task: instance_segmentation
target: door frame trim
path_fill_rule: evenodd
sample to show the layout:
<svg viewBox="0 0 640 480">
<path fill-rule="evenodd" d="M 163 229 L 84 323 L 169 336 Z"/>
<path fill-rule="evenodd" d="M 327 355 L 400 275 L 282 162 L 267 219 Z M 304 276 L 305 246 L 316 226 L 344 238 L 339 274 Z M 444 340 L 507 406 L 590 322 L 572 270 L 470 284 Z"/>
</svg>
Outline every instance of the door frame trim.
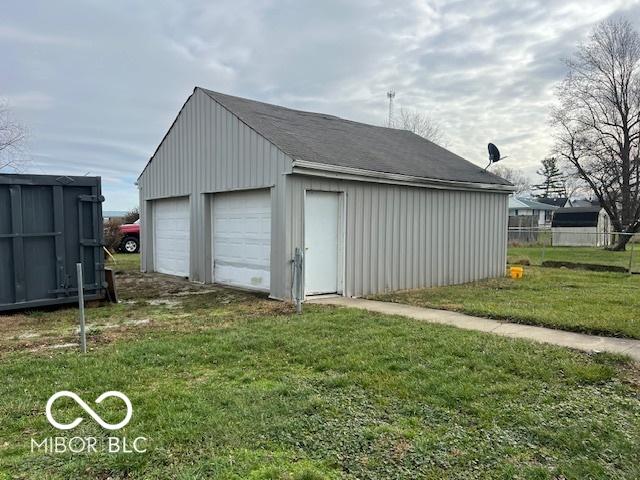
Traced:
<svg viewBox="0 0 640 480">
<path fill-rule="evenodd" d="M 307 192 L 319 192 L 336 194 L 338 197 L 338 237 L 337 254 L 338 258 L 337 275 L 337 295 L 346 296 L 346 257 L 347 205 L 347 194 L 345 190 L 334 190 L 323 188 L 305 188 L 303 192 L 302 225 L 302 251 L 306 253 L 306 218 L 307 196 Z M 303 300 L 317 295 L 307 295 L 306 290 L 306 258 L 303 262 L 302 280 Z"/>
</svg>

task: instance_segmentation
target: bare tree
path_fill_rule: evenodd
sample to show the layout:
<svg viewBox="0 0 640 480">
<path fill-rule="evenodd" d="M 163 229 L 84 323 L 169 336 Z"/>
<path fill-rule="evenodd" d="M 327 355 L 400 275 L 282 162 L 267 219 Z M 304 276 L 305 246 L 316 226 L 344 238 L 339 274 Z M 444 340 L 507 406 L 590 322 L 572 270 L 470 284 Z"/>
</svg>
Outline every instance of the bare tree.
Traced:
<svg viewBox="0 0 640 480">
<path fill-rule="evenodd" d="M 136 206 L 128 211 L 127 212 L 123 218 L 123 222 L 126 224 L 131 224 L 138 220 L 140 217 L 139 210 Z"/>
<path fill-rule="evenodd" d="M 565 175 L 563 179 L 563 186 L 566 193 L 566 198 L 572 199 L 579 195 L 586 196 L 593 195 L 591 188 L 577 175 Z"/>
<path fill-rule="evenodd" d="M 107 249 L 111 252 L 117 252 L 122 242 L 124 236 L 121 227 L 123 222 L 119 219 L 112 218 L 104 222 L 104 244 Z"/>
<path fill-rule="evenodd" d="M 640 229 L 640 37 L 627 20 L 604 21 L 595 28 L 588 42 L 580 46 L 574 56 L 566 62 L 569 70 L 567 76 L 557 91 L 559 105 L 552 113 L 552 119 L 556 129 L 556 140 L 555 153 L 572 167 L 573 173 L 586 182 L 610 217 L 613 226 L 617 232 L 634 233 Z M 613 249 L 624 250 L 630 235 L 620 235 Z"/>
<path fill-rule="evenodd" d="M 443 143 L 444 136 L 440 124 L 429 116 L 415 110 L 409 110 L 401 107 L 397 115 L 395 115 L 390 124 L 394 128 L 408 130 L 434 143 Z"/>
<path fill-rule="evenodd" d="M 525 193 L 530 192 L 532 188 L 529 177 L 521 171 L 517 169 L 508 167 L 503 165 L 499 165 L 494 168 L 492 172 L 493 173 L 507 180 L 516 187 L 515 195 L 519 195 Z"/>
<path fill-rule="evenodd" d="M 20 149 L 24 142 L 26 135 L 25 128 L 14 120 L 8 107 L 6 101 L 0 100 L 0 171 L 7 169 L 17 170 L 22 162 L 21 150 Z"/>
</svg>

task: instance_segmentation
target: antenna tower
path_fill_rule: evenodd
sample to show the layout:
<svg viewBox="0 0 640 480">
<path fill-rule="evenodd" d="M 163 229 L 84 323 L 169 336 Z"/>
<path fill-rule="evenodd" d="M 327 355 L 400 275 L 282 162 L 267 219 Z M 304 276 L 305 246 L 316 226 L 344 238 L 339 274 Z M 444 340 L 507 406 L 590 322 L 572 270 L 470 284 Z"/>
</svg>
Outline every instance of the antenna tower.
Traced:
<svg viewBox="0 0 640 480">
<path fill-rule="evenodd" d="M 390 127 L 392 126 L 393 116 L 393 102 L 396 94 L 395 90 L 390 90 L 387 92 L 387 96 L 389 100 L 389 106 L 388 119 L 387 126 Z"/>
</svg>

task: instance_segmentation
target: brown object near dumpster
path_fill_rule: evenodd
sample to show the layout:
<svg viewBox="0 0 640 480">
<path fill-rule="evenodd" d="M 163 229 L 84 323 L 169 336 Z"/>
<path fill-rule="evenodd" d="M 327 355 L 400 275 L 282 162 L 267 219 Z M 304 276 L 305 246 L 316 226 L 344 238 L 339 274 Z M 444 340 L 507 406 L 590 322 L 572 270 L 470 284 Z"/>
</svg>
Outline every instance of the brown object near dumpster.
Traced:
<svg viewBox="0 0 640 480">
<path fill-rule="evenodd" d="M 107 283 L 106 296 L 107 300 L 113 303 L 118 303 L 117 293 L 115 280 L 115 276 L 113 270 L 109 268 L 104 268 L 105 275 L 105 279 Z"/>
</svg>

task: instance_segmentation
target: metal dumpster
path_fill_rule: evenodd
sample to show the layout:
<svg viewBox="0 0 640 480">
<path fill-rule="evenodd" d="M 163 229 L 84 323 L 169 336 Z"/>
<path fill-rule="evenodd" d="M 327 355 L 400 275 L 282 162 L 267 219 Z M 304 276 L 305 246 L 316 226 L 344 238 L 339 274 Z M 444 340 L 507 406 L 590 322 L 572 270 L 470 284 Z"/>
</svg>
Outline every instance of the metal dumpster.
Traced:
<svg viewBox="0 0 640 480">
<path fill-rule="evenodd" d="M 85 299 L 103 299 L 105 292 L 103 236 L 101 177 L 80 177 L 12 174 L 0 174 L 0 311 L 59 304 L 77 301 L 78 289 L 75 263 L 82 262 L 83 268 Z"/>
</svg>

